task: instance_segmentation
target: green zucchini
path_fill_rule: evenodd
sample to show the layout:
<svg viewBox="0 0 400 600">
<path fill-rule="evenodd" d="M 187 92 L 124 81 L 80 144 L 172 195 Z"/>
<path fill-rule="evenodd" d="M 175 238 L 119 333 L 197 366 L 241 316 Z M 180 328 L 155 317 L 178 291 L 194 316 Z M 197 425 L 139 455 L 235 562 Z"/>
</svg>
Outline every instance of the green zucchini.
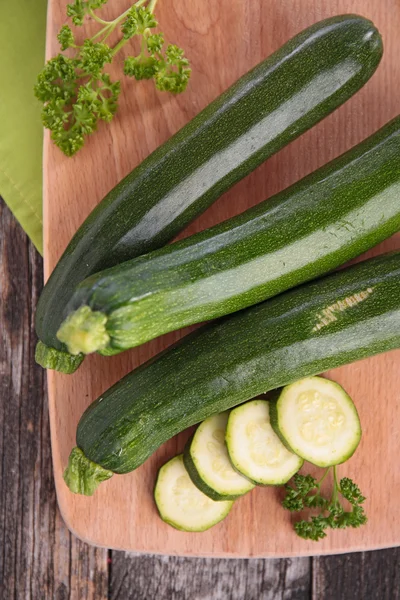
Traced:
<svg viewBox="0 0 400 600">
<path fill-rule="evenodd" d="M 361 439 L 361 425 L 356 408 L 352 400 L 338 383 L 319 377 L 308 377 L 285 387 L 271 403 L 271 423 L 276 433 L 289 449 L 309 462 L 321 467 L 333 466 L 345 462 L 353 455 Z"/>
<path fill-rule="evenodd" d="M 59 330 L 58 336 L 67 346 L 71 354 L 87 353 L 102 349 L 124 349 L 141 344 L 157 336 L 191 324 L 212 319 L 245 308 L 331 270 L 400 230 L 400 117 L 397 117 L 359 145 L 272 198 L 236 217 L 194 236 L 92 276 L 78 286 L 69 306 L 71 312 Z"/>
<path fill-rule="evenodd" d="M 245 476 L 256 484 L 265 485 L 281 485 L 287 483 L 292 476 L 300 469 L 304 460 L 287 447 L 273 429 L 270 419 L 270 404 L 267 400 L 257 399 L 234 408 L 230 413 L 226 433 L 226 443 L 230 459 L 237 471 Z"/>
<path fill-rule="evenodd" d="M 255 306 L 200 328 L 123 378 L 89 406 L 81 418 L 77 430 L 77 447 L 71 454 L 65 476 L 71 489 L 86 489 L 88 484 L 74 483 L 70 479 L 89 479 L 92 486 L 111 472 L 125 473 L 137 468 L 164 442 L 187 427 L 263 393 L 341 365 L 379 353 L 400 347 L 400 251 L 374 258 L 294 289 Z M 93 473 L 93 463 L 105 472 Z M 89 464 L 86 470 L 83 464 L 84 456 Z M 75 461 L 79 461 L 79 469 L 74 468 Z"/>
<path fill-rule="evenodd" d="M 164 521 L 178 530 L 190 532 L 201 532 L 206 530 L 223 520 L 229 513 L 233 505 L 233 501 L 215 502 L 200 491 L 191 480 L 185 468 L 182 455 L 177 455 L 160 468 L 154 492 L 155 501 L 161 517 Z"/>
<path fill-rule="evenodd" d="M 55 360 L 54 351 L 66 352 L 66 347 L 57 339 L 56 334 L 65 316 L 65 308 L 77 285 L 91 274 L 164 245 L 224 192 L 269 157 L 335 109 L 361 88 L 374 72 L 382 56 L 382 42 L 379 33 L 371 22 L 359 16 L 343 15 L 319 22 L 299 34 L 243 77 L 136 168 L 112 190 L 94 210 L 75 234 L 43 289 L 36 312 L 36 330 L 42 345 L 36 356 L 42 366 L 50 368 L 59 365 L 67 372 L 76 369 L 77 359 L 73 358 L 69 369 L 66 355 L 59 361 Z M 49 346 L 49 361 L 45 356 Z"/>
<path fill-rule="evenodd" d="M 234 500 L 254 488 L 255 484 L 235 471 L 231 463 L 225 441 L 225 434 L 230 412 L 226 411 L 211 416 L 201 423 L 186 445 L 183 456 L 186 469 L 194 484 L 205 494 L 215 501 Z"/>
</svg>

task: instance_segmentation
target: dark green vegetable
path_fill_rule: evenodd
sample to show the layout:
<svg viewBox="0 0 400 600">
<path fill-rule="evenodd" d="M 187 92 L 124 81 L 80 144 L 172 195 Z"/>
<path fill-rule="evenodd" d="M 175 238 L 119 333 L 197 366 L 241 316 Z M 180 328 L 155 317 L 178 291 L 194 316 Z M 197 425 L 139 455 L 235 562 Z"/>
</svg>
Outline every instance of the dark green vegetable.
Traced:
<svg viewBox="0 0 400 600">
<path fill-rule="evenodd" d="M 400 116 L 372 136 L 348 152 L 272 198 L 230 220 L 184 240 L 94 275 L 79 285 L 69 305 L 71 312 L 59 330 L 58 336 L 72 354 L 87 353 L 103 349 L 124 349 L 138 345 L 167 332 L 195 323 L 212 319 L 245 308 L 331 270 L 400 230 Z"/>
<path fill-rule="evenodd" d="M 199 329 L 156 357 L 129 374 L 108 390 L 86 410 L 79 423 L 77 431 L 77 447 L 72 451 L 65 477 L 71 489 L 83 489 L 89 485 L 71 481 L 77 454 L 80 467 L 75 473 L 76 478 L 90 479 L 90 484 L 94 488 L 101 476 L 128 472 L 138 467 L 164 442 L 185 428 L 267 391 L 368 356 L 400 347 L 400 251 L 369 260 L 285 293 L 256 306 Z M 90 461 L 100 465 L 105 473 L 96 474 L 96 481 L 91 475 L 94 466 Z M 84 456 L 88 461 L 87 474 L 83 464 Z"/>
<path fill-rule="evenodd" d="M 36 329 L 39 338 L 45 345 L 64 352 L 66 347 L 57 339 L 56 334 L 65 315 L 65 308 L 78 284 L 89 275 L 164 245 L 226 190 L 274 153 L 294 139 L 352 96 L 374 73 L 382 54 L 381 36 L 370 21 L 354 15 L 345 15 L 322 21 L 302 32 L 237 82 L 167 142 L 159 148 L 109 193 L 90 215 L 72 239 L 43 290 L 36 313 Z M 41 355 L 41 366 L 50 366 L 43 351 Z"/>
</svg>

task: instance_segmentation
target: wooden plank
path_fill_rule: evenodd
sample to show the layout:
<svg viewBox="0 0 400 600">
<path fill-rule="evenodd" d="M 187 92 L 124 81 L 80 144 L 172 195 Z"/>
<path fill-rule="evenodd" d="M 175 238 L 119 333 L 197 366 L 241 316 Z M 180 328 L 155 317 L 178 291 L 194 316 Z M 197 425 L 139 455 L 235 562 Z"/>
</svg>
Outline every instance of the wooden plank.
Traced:
<svg viewBox="0 0 400 600">
<path fill-rule="evenodd" d="M 89 547 L 69 533 L 59 516 L 56 506 L 51 461 L 47 404 L 42 371 L 32 361 L 33 339 L 31 314 L 41 287 L 41 260 L 0 199 L 0 396 L 1 400 L 0 421 L 0 598 L 33 599 L 42 598 L 96 600 L 106 599 L 108 587 L 107 550 Z M 172 557 L 132 555 L 114 551 L 110 571 L 110 600 L 146 600 L 151 597 L 160 600 L 194 600 L 208 598 L 306 600 L 312 596 L 313 600 L 352 600 L 357 597 L 372 600 L 398 600 L 400 596 L 400 548 L 374 552 L 313 558 L 311 575 L 309 559 L 263 560 L 259 559 L 241 560 L 189 559 Z M 28 384 L 17 389 L 14 384 L 22 380 L 22 365 L 28 369 Z"/>
<path fill-rule="evenodd" d="M 45 138 L 45 270 L 48 275 L 71 237 L 86 215 L 116 182 L 238 77 L 300 30 L 318 20 L 334 14 L 357 12 L 374 20 L 384 36 L 385 54 L 377 73 L 359 93 L 332 115 L 270 160 L 221 199 L 185 232 L 192 233 L 234 214 L 276 192 L 355 144 L 398 113 L 397 90 L 400 83 L 399 41 L 400 5 L 396 0 L 335 0 L 323 3 L 316 0 L 287 0 L 271 3 L 237 0 L 202 3 L 184 0 L 164 0 L 157 8 L 166 37 L 185 47 L 193 65 L 193 80 L 190 88 L 184 96 L 172 97 L 157 93 L 151 82 L 124 81 L 119 114 L 109 126 L 103 125 L 76 157 L 68 159 Z M 383 547 L 398 544 L 400 539 L 400 509 L 396 496 L 400 494 L 400 471 L 393 468 L 400 450 L 398 437 L 387 435 L 393 421 L 400 420 L 400 401 L 397 393 L 399 353 L 390 353 L 330 373 L 353 395 L 360 412 L 364 430 L 363 442 L 354 457 L 339 472 L 355 478 L 368 498 L 366 509 L 370 517 L 368 525 L 358 530 L 333 532 L 318 545 L 298 539 L 293 532 L 290 516 L 281 509 L 277 490 L 259 488 L 238 502 L 226 522 L 202 534 L 183 534 L 160 522 L 152 500 L 152 493 L 157 469 L 161 463 L 182 448 L 187 435 L 183 434 L 164 446 L 136 472 L 105 482 L 92 498 L 73 496 L 61 480 L 70 450 L 74 446 L 76 425 L 85 407 L 113 382 L 177 338 L 182 333 L 175 333 L 111 359 L 91 355 L 72 377 L 49 372 L 50 411 L 55 473 L 61 511 L 71 530 L 83 539 L 99 545 L 146 552 L 210 556 L 293 556 Z M 64 21 L 66 0 L 51 0 L 48 27 L 48 56 L 58 51 L 55 33 Z M 387 499 L 385 515 L 380 512 L 380 490 L 389 478 L 393 479 L 394 494 Z M 115 0 L 105 8 L 110 13 L 128 5 L 127 0 Z M 378 246 L 375 253 L 393 247 L 394 241 Z M 370 458 L 376 455 L 380 457 L 379 463 Z"/>
<path fill-rule="evenodd" d="M 108 579 L 107 551 L 88 546 L 70 534 L 63 522 L 57 509 L 52 467 L 48 407 L 44 372 L 34 362 L 34 350 L 36 342 L 33 325 L 33 312 L 42 284 L 42 260 L 0 198 L 0 475 L 0 598 L 5 600 L 78 598 L 84 600 L 103 600 L 107 599 Z"/>
<path fill-rule="evenodd" d="M 311 596 L 311 574 L 309 558 L 287 559 L 278 560 L 252 559 L 243 560 L 237 559 L 226 560 L 222 559 L 200 559 L 160 556 L 136 556 L 121 552 L 113 552 L 111 568 L 110 587 L 110 600 L 147 600 L 151 598 L 159 600 L 243 600 L 308 600 Z"/>
<path fill-rule="evenodd" d="M 347 555 L 314 558 L 312 569 L 312 600 L 353 600 L 357 599 L 376 600 L 400 600 L 400 547 L 381 551 L 359 553 Z"/>
</svg>

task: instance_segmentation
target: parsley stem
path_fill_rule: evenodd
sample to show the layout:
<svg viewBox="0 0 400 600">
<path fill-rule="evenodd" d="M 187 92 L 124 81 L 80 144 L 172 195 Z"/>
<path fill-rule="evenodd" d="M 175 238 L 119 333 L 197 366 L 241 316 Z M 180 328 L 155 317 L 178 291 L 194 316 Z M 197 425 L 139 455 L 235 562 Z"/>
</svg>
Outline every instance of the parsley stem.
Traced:
<svg viewBox="0 0 400 600">
<path fill-rule="evenodd" d="M 154 12 L 156 5 L 158 1 L 159 0 L 150 0 L 148 7 L 148 10 L 152 13 Z"/>
<path fill-rule="evenodd" d="M 97 32 L 91 39 L 93 41 L 99 37 L 107 32 L 108 32 L 107 36 L 106 37 L 113 31 L 112 23 L 110 23 Z"/>
<path fill-rule="evenodd" d="M 337 467 L 336 465 L 334 466 L 333 467 L 334 481 L 335 485 L 338 490 L 340 489 L 339 483 L 337 477 Z"/>
<path fill-rule="evenodd" d="M 331 467 L 328 467 L 325 471 L 324 475 L 322 477 L 318 482 L 318 487 L 320 487 L 323 482 L 330 471 Z"/>
<path fill-rule="evenodd" d="M 115 56 L 115 54 L 130 40 L 128 39 L 123 38 L 113 47 L 112 51 L 112 55 Z"/>
<path fill-rule="evenodd" d="M 338 501 L 338 492 L 340 489 L 337 477 L 336 465 L 334 466 L 333 467 L 334 485 L 333 489 L 332 500 L 331 499 L 332 504 L 336 504 Z"/>
<path fill-rule="evenodd" d="M 112 28 L 113 29 L 128 15 L 132 7 L 130 7 L 115 19 L 111 21 L 107 21 L 102 19 L 96 15 L 92 9 L 89 10 L 90 15 L 98 22 Z M 138 8 L 144 4 L 148 0 L 138 0 L 133 6 Z M 96 36 L 100 35 L 100 31 Z"/>
<path fill-rule="evenodd" d="M 146 43 L 146 38 L 145 33 L 149 30 L 145 30 L 144 34 L 142 35 L 141 46 L 141 56 L 144 57 L 145 57 Z"/>
<path fill-rule="evenodd" d="M 102 40 L 102 43 L 105 43 L 106 41 L 113 32 L 116 26 L 114 24 L 106 33 L 106 34 Z"/>
<path fill-rule="evenodd" d="M 109 25 L 113 22 L 104 20 L 97 16 L 93 10 L 93 9 L 90 8 L 89 11 L 88 11 L 91 17 L 100 24 L 107 25 Z"/>
</svg>

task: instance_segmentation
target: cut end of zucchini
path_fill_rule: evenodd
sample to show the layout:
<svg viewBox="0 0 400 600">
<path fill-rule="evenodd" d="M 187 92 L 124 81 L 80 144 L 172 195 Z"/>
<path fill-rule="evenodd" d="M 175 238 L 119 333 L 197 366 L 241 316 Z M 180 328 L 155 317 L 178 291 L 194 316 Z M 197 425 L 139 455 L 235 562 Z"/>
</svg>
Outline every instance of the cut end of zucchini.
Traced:
<svg viewBox="0 0 400 600">
<path fill-rule="evenodd" d="M 263 485 L 280 485 L 285 483 L 302 467 L 303 459 L 287 449 L 273 430 L 270 422 L 269 401 L 257 399 L 239 406 L 231 411 L 227 426 L 226 439 L 229 455 L 233 464 L 238 471 L 256 483 Z"/>
<path fill-rule="evenodd" d="M 54 348 L 48 346 L 42 342 L 38 341 L 35 352 L 35 359 L 38 364 L 44 368 L 54 370 L 66 374 L 71 374 L 75 372 L 83 361 L 84 359 L 84 355 L 80 354 L 74 356 L 66 352 L 60 351 Z"/>
<path fill-rule="evenodd" d="M 205 531 L 225 518 L 232 508 L 233 501 L 214 501 L 200 491 L 191 480 L 184 466 L 183 455 L 178 455 L 161 467 L 158 476 L 154 494 L 155 501 L 162 520 L 179 530 L 189 532 L 201 532 Z"/>
<path fill-rule="evenodd" d="M 254 488 L 255 484 L 240 474 L 234 469 L 230 460 L 225 441 L 225 435 L 229 414 L 229 410 L 212 416 L 200 424 L 191 440 L 189 440 L 184 452 L 184 464 L 194 484 L 205 494 L 215 501 L 234 500 L 243 495 Z"/>
<path fill-rule="evenodd" d="M 68 465 L 64 472 L 63 476 L 64 480 L 71 492 L 88 496 L 93 495 L 100 483 L 112 477 L 114 473 L 89 460 L 80 448 L 76 447 L 72 450 L 69 458 Z"/>
<path fill-rule="evenodd" d="M 342 463 L 352 456 L 361 439 L 361 426 L 357 411 L 352 400 L 339 384 L 321 377 L 308 377 L 285 387 L 279 396 L 274 407 L 273 425 L 289 446 L 294 452 L 309 462 L 321 467 L 326 467 Z"/>
<path fill-rule="evenodd" d="M 61 325 L 57 333 L 57 338 L 67 346 L 68 350 L 73 356 L 81 353 L 86 354 L 92 353 L 106 348 L 110 342 L 110 338 L 106 330 L 107 319 L 107 315 L 99 311 L 92 311 L 89 306 L 84 305 L 69 315 Z"/>
</svg>

